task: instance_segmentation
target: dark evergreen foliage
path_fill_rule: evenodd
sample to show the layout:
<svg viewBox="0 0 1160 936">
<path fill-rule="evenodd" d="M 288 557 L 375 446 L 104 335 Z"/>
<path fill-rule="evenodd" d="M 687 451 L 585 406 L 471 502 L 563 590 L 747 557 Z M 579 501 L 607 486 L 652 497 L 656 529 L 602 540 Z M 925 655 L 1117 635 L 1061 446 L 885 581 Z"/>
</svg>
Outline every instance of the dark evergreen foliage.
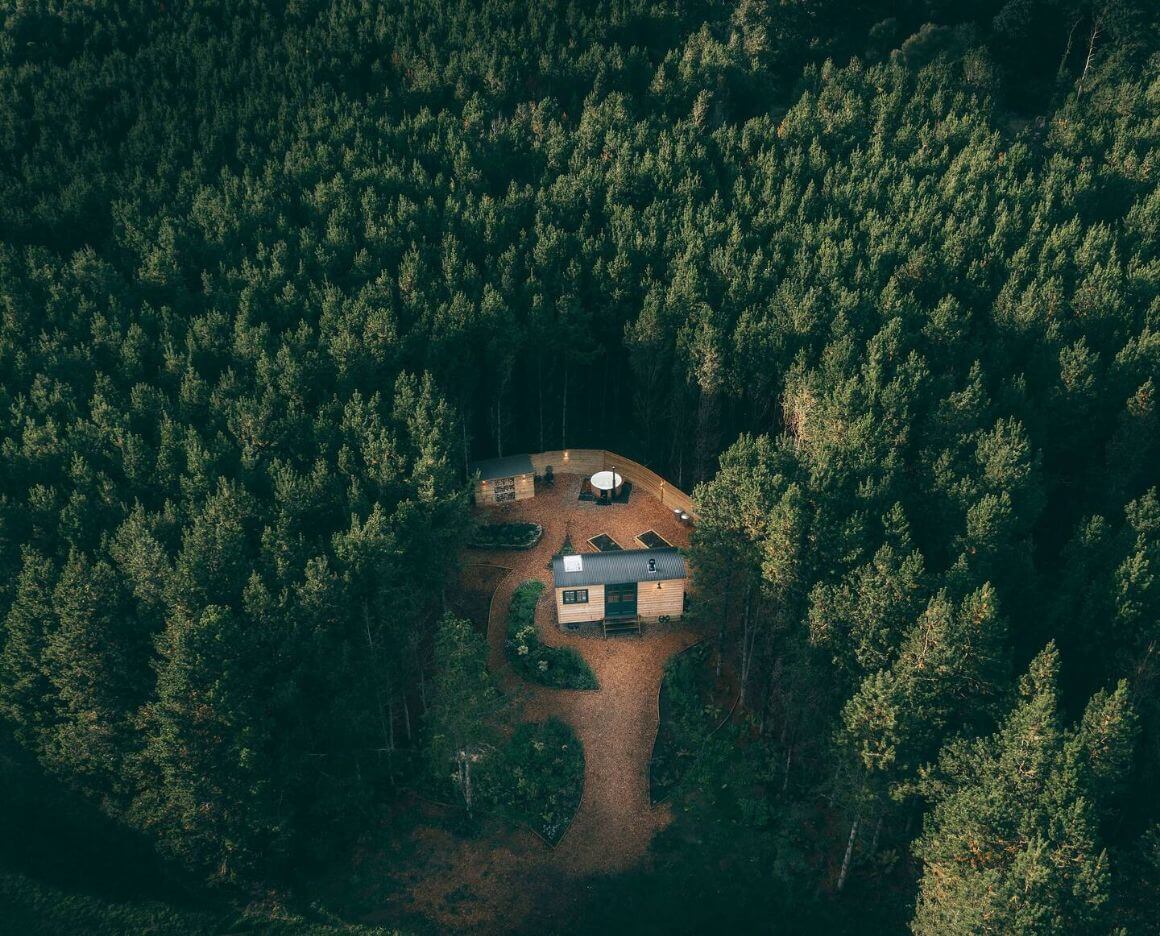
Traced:
<svg viewBox="0 0 1160 936">
<path fill-rule="evenodd" d="M 457 691 L 493 698 L 463 626 L 442 615 L 456 556 L 471 534 L 465 466 L 472 457 L 588 445 L 626 452 L 697 495 L 694 615 L 714 642 L 716 673 L 740 691 L 743 721 L 697 770 L 698 778 L 744 777 L 745 791 L 690 796 L 681 822 L 711 828 L 722 800 L 745 833 L 710 842 L 722 873 L 687 892 L 728 894 L 732 924 L 760 882 L 769 913 L 791 905 L 826 929 L 911 922 L 918 932 L 1153 929 L 1159 888 L 1160 661 L 1160 188 L 1160 22 L 1155 4 L 1136 0 L 676 1 L 298 0 L 276 7 L 229 0 L 26 0 L 0 10 L 0 719 L 42 771 L 181 866 L 215 882 L 303 891 L 316 865 L 342 855 L 393 798 L 420 745 L 441 762 L 484 743 L 491 728 L 453 718 Z M 57 891 L 5 872 L 1 889 L 27 919 Z M 119 926 L 122 911 L 77 898 L 78 926 Z M 689 883 L 703 866 L 671 849 L 659 880 Z M 1020 738 L 1035 749 L 1035 782 L 1019 772 Z M 157 929 L 210 925 L 157 911 Z"/>
</svg>

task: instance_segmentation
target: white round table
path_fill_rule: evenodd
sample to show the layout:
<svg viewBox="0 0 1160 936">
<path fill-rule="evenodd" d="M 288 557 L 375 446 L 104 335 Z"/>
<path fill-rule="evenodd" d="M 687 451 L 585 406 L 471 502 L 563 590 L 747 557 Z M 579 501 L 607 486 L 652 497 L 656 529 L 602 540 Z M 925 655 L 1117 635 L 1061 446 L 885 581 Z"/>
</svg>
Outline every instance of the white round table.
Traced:
<svg viewBox="0 0 1160 936">
<path fill-rule="evenodd" d="M 621 475 L 610 470 L 603 470 L 595 473 L 591 477 L 590 482 L 594 490 L 598 492 L 601 496 L 606 496 L 610 493 L 618 493 L 623 483 L 623 479 Z"/>
</svg>

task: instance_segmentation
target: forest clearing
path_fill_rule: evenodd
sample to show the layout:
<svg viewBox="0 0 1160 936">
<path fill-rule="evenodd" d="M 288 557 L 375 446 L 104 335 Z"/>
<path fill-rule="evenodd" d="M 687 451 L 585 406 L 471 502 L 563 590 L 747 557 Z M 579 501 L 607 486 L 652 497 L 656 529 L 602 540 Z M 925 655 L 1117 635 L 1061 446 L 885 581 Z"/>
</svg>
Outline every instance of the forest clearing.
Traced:
<svg viewBox="0 0 1160 936">
<path fill-rule="evenodd" d="M 424 936 L 456 929 L 497 933 L 1141 934 L 1160 932 L 1160 32 L 1156 0 L 286 0 L 0 0 L 0 928 L 30 934 Z"/>
<path fill-rule="evenodd" d="M 547 579 L 548 560 L 570 541 L 584 545 L 593 530 L 610 530 L 629 541 L 643 530 L 663 530 L 670 543 L 687 544 L 690 530 L 656 501 L 643 494 L 624 505 L 603 507 L 576 499 L 581 475 L 559 474 L 552 488 L 538 487 L 534 498 L 500 507 L 476 507 L 479 519 L 504 524 L 536 524 L 544 530 L 539 544 L 533 549 L 474 551 L 464 559 L 464 579 L 474 587 L 482 568 L 491 582 L 502 569 L 488 613 L 488 665 L 520 708 L 513 721 L 538 721 L 557 716 L 573 728 L 584 747 L 585 765 L 582 802 L 563 838 L 553 846 L 518 827 L 489 823 L 486 833 L 464 840 L 440 830 L 438 819 L 448 817 L 444 807 L 426 807 L 431 821 L 414 825 L 407 833 L 414 845 L 412 859 L 382 873 L 405 882 L 387 902 L 395 912 L 418 915 L 457 930 L 521 929 L 549 913 L 566 912 L 576 898 L 567 896 L 578 880 L 614 874 L 646 863 L 651 837 L 669 823 L 668 807 L 650 804 L 649 766 L 658 727 L 658 697 L 666 662 L 698 638 L 691 628 L 672 624 L 646 629 L 640 638 L 600 638 L 570 635 L 560 630 L 548 592 L 536 602 L 536 625 L 544 641 L 577 649 L 600 681 L 597 692 L 563 690 L 527 683 L 511 670 L 505 650 L 507 615 L 513 592 L 521 582 Z"/>
</svg>

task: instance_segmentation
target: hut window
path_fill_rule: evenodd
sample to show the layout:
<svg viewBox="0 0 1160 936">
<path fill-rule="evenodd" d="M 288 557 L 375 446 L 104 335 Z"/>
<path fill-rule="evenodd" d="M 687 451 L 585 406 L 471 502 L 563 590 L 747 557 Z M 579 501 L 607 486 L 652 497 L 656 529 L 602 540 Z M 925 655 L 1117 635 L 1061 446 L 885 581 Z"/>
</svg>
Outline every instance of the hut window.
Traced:
<svg viewBox="0 0 1160 936">
<path fill-rule="evenodd" d="M 563 604 L 579 604 L 588 603 L 588 589 L 578 589 L 574 590 L 564 590 L 563 595 Z"/>
</svg>

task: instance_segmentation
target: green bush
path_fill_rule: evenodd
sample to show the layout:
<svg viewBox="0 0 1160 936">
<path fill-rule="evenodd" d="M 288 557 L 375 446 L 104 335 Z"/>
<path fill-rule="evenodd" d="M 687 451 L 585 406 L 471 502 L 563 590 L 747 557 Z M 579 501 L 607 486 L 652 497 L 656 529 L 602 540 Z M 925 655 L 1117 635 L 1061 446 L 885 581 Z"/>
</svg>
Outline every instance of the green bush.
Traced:
<svg viewBox="0 0 1160 936">
<path fill-rule="evenodd" d="M 487 523 L 479 525 L 472 535 L 470 545 L 475 548 L 484 549 L 529 549 L 536 545 L 542 537 L 543 529 L 540 524 L 525 522 L 515 522 L 513 523 Z"/>
<path fill-rule="evenodd" d="M 673 658 L 667 663 L 660 693 L 660 723 L 650 763 L 650 789 L 653 802 L 659 802 L 671 792 L 692 765 L 721 718 L 722 711 L 711 702 L 712 682 L 709 673 L 709 645 L 701 644 Z"/>
<path fill-rule="evenodd" d="M 226 932 L 262 933 L 271 936 L 389 936 L 398 930 L 354 923 L 328 923 L 309 921 L 282 907 L 270 915 L 259 907 L 252 910 L 234 911 L 224 902 L 206 902 L 204 908 L 187 907 L 188 899 L 177 905 L 150 899 L 111 899 L 88 893 L 83 888 L 69 889 L 0 869 L 0 932 L 33 936 L 83 933 L 87 936 L 212 936 Z"/>
<path fill-rule="evenodd" d="M 479 799 L 510 818 L 526 822 L 552 843 L 558 841 L 568 826 L 579 805 L 583 788 L 584 758 L 582 745 L 568 725 L 554 717 L 543 723 L 521 723 L 508 743 L 497 752 L 480 772 L 478 782 Z"/>
<path fill-rule="evenodd" d="M 506 647 L 509 660 L 514 670 L 527 680 L 555 688 L 586 690 L 598 689 L 599 685 L 589 666 L 572 647 L 550 647 L 540 641 L 535 622 L 535 607 L 544 588 L 543 582 L 531 580 L 521 584 L 514 593 L 508 617 Z"/>
</svg>

